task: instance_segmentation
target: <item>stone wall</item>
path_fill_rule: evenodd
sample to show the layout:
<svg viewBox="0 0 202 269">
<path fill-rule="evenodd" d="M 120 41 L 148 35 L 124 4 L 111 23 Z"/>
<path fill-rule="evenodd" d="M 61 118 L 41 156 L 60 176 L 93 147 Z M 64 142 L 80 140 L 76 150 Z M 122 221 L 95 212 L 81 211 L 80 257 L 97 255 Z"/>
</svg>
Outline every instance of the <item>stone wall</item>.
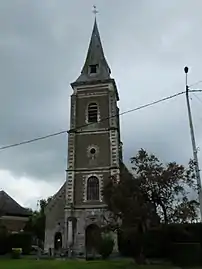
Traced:
<svg viewBox="0 0 202 269">
<path fill-rule="evenodd" d="M 77 219 L 77 227 L 75 236 L 74 247 L 73 249 L 77 256 L 82 254 L 85 255 L 85 232 L 87 227 L 92 224 L 96 224 L 98 227 L 102 227 L 102 226 L 104 223 L 103 218 L 103 214 L 105 214 L 105 209 L 103 208 L 99 209 L 76 209 L 74 212 L 74 217 L 78 218 Z M 117 246 L 115 247 L 117 250 Z M 117 242 L 116 243 L 115 245 L 117 245 Z"/>
<path fill-rule="evenodd" d="M 56 195 L 55 195 L 48 205 L 45 211 L 46 217 L 46 223 L 45 236 L 44 249 L 46 252 L 50 248 L 54 248 L 54 240 L 56 232 L 61 232 L 62 236 L 62 240 L 63 244 L 65 239 L 64 234 L 64 228 L 65 230 L 64 223 L 64 219 L 65 195 L 65 183 Z"/>
</svg>

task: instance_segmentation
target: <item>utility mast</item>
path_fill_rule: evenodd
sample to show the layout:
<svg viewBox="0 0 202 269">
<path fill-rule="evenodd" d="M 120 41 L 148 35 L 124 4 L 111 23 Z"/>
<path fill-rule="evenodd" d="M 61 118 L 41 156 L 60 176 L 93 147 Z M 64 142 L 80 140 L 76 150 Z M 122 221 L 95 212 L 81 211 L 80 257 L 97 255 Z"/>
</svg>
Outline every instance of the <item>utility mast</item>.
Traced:
<svg viewBox="0 0 202 269">
<path fill-rule="evenodd" d="M 200 212 L 201 222 L 202 220 L 202 196 L 201 181 L 199 165 L 197 153 L 197 149 L 196 144 L 194 130 L 192 118 L 191 109 L 189 99 L 189 87 L 187 81 L 188 67 L 185 67 L 184 70 L 186 78 L 186 99 L 187 103 L 188 115 L 190 130 L 191 139 L 193 151 L 193 158 L 195 166 L 196 180 L 197 178 L 198 192 L 200 208 Z"/>
</svg>

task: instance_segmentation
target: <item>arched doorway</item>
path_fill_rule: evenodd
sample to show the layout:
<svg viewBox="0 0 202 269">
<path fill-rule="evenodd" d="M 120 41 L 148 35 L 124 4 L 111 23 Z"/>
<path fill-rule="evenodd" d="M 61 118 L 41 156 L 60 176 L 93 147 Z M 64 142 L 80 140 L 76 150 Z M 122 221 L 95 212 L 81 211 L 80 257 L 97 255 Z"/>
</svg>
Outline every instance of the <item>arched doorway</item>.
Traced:
<svg viewBox="0 0 202 269">
<path fill-rule="evenodd" d="M 54 248 L 56 251 L 61 249 L 62 247 L 62 234 L 60 232 L 56 232 L 55 234 L 54 243 Z"/>
<path fill-rule="evenodd" d="M 91 255 L 95 256 L 98 251 L 98 242 L 100 242 L 101 232 L 100 233 L 100 228 L 95 224 L 89 224 L 91 225 L 87 226 L 85 233 L 85 242 L 86 252 L 87 258 L 90 254 Z"/>
</svg>

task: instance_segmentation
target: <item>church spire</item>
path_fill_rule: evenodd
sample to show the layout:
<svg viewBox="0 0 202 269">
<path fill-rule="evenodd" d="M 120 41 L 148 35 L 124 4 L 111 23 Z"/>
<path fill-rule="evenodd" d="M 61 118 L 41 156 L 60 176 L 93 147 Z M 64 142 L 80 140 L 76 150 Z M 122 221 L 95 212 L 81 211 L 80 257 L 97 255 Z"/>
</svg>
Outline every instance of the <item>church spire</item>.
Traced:
<svg viewBox="0 0 202 269">
<path fill-rule="evenodd" d="M 76 81 L 76 83 L 83 82 L 89 82 L 99 80 L 103 80 L 108 79 L 110 78 L 110 74 L 111 72 L 104 55 L 100 36 L 97 24 L 96 17 L 95 18 L 95 19 L 92 33 L 88 50 L 87 55 L 81 74 Z"/>
</svg>

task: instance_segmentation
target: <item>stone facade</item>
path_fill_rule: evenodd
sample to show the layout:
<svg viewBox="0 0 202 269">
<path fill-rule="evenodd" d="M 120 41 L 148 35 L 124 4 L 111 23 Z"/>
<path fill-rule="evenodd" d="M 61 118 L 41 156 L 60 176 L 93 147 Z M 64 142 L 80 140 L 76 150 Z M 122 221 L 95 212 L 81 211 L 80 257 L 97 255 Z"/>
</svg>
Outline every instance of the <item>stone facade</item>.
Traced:
<svg viewBox="0 0 202 269">
<path fill-rule="evenodd" d="M 64 243 L 65 237 L 64 239 L 65 230 L 64 232 L 65 227 L 64 226 L 65 222 L 64 209 L 66 202 L 65 196 L 66 194 L 66 183 L 64 183 L 64 184 L 61 188 L 55 195 L 49 203 L 46 209 L 46 220 L 45 241 L 45 251 L 47 251 L 51 248 L 52 249 L 54 249 L 54 238 L 56 233 L 59 232 L 62 234 L 62 239 L 63 245 Z M 62 246 L 65 247 L 64 245 Z"/>
<path fill-rule="evenodd" d="M 73 91 L 71 98 L 70 130 L 68 134 L 68 161 L 66 173 L 66 182 L 55 196 L 47 207 L 46 212 L 46 220 L 45 249 L 55 248 L 55 234 L 61 233 L 61 248 L 73 250 L 76 255 L 84 255 L 86 251 L 86 230 L 91 225 L 102 227 L 107 216 L 106 205 L 103 200 L 102 193 L 103 186 L 109 181 L 112 175 L 116 176 L 119 181 L 120 167 L 120 161 L 122 154 L 120 136 L 119 116 L 117 114 L 119 111 L 117 104 L 119 99 L 115 81 L 109 76 L 111 72 L 104 56 L 96 21 L 95 22 L 86 60 L 80 76 L 75 82 L 71 84 Z"/>
</svg>

